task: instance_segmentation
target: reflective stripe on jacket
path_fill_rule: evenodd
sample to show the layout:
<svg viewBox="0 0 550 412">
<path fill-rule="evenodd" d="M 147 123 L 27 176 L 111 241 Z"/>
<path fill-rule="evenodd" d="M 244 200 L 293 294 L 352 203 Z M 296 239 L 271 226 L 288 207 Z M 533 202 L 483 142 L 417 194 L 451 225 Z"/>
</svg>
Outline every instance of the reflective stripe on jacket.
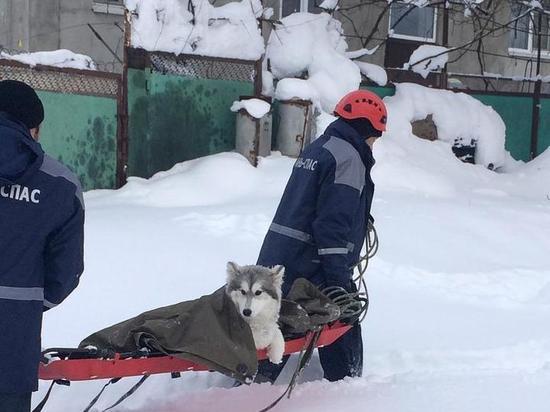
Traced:
<svg viewBox="0 0 550 412">
<path fill-rule="evenodd" d="M 263 243 L 258 260 L 258 264 L 269 266 L 280 264 L 285 266 L 285 293 L 295 278 L 304 277 L 317 284 L 348 286 L 351 275 L 351 267 L 357 263 L 366 233 L 374 189 L 370 171 L 374 163 L 371 151 L 363 138 L 350 126 L 339 118 L 329 126 L 323 135 L 306 147 L 296 162 L 272 223 Z"/>
</svg>

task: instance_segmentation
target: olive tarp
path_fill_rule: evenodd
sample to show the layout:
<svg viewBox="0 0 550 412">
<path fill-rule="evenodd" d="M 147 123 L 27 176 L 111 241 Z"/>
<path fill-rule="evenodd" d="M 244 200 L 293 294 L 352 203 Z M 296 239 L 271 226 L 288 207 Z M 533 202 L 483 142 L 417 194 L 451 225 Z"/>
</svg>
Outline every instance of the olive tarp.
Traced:
<svg viewBox="0 0 550 412">
<path fill-rule="evenodd" d="M 143 348 L 195 362 L 243 382 L 250 383 L 257 370 L 257 355 L 252 334 L 248 325 L 240 315 L 231 300 L 226 294 L 223 287 L 213 293 L 196 299 L 152 310 L 92 334 L 81 342 L 80 348 L 91 346 L 123 353 L 139 351 Z M 283 300 L 280 319 L 281 327 L 285 336 L 304 334 L 318 326 L 334 321 L 340 316 L 339 308 L 306 279 L 298 279 L 293 285 L 288 297 L 293 300 Z"/>
</svg>

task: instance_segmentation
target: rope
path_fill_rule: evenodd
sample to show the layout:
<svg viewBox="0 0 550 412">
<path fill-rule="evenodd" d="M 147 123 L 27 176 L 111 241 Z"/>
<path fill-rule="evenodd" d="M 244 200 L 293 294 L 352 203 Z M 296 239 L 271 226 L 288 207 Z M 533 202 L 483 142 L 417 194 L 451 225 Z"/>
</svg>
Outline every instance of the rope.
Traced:
<svg viewBox="0 0 550 412">
<path fill-rule="evenodd" d="M 331 286 L 333 287 L 328 287 L 322 290 L 322 293 L 330 299 L 340 308 L 340 315 L 338 319 L 346 323 L 351 324 L 355 323 L 368 309 L 368 297 L 365 296 L 364 292 L 350 292 L 343 288 L 338 286 Z"/>
<path fill-rule="evenodd" d="M 108 386 L 117 382 L 122 378 L 113 378 L 109 380 L 109 382 L 104 385 L 100 391 L 92 400 L 88 405 L 83 411 L 83 412 L 87 412 L 96 404 L 100 397 Z"/>
<path fill-rule="evenodd" d="M 358 295 L 359 299 L 365 302 L 364 310 L 357 319 L 361 322 L 365 319 L 370 301 L 368 293 L 368 290 L 365 279 L 365 275 L 370 261 L 376 254 L 379 248 L 379 240 L 377 232 L 372 221 L 369 217 L 367 228 L 367 233 L 365 239 L 366 247 L 366 251 L 364 255 L 360 257 L 360 259 L 356 265 L 352 267 L 353 270 L 357 269 L 358 275 L 352 281 L 357 285 Z"/>
<path fill-rule="evenodd" d="M 53 388 L 56 383 L 56 380 L 53 380 L 45 396 L 42 400 L 33 410 L 33 412 L 41 412 L 49 398 Z"/>
<path fill-rule="evenodd" d="M 358 275 L 352 278 L 357 290 L 353 292 L 338 286 L 332 286 L 321 289 L 321 292 L 339 306 L 341 315 L 338 319 L 351 325 L 357 321 L 362 322 L 366 315 L 369 304 L 369 298 L 368 291 L 365 279 L 365 274 L 367 270 L 370 259 L 378 252 L 379 242 L 378 236 L 371 219 L 368 219 L 367 233 L 365 237 L 366 249 L 365 253 L 354 266 L 351 267 L 351 271 L 357 269 Z"/>
<path fill-rule="evenodd" d="M 121 397 L 113 404 L 107 408 L 102 411 L 103 412 L 107 411 L 117 406 L 134 393 L 145 381 L 150 375 L 145 375 L 132 387 Z"/>
</svg>

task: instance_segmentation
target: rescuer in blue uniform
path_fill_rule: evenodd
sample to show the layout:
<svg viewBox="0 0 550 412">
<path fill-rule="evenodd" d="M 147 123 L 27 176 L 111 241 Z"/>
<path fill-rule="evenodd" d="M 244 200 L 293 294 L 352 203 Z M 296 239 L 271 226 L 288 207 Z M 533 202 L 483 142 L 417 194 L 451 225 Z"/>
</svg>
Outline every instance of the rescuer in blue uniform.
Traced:
<svg viewBox="0 0 550 412">
<path fill-rule="evenodd" d="M 7 80 L 0 83 L 0 412 L 29 412 L 31 403 L 31 393 L 38 388 L 38 369 L 41 347 L 40 337 L 43 312 L 61 303 L 78 284 L 83 268 L 84 205 L 79 181 L 68 169 L 44 153 L 38 141 L 40 125 L 44 118 L 44 110 L 40 99 L 31 87 L 22 82 Z"/>
<path fill-rule="evenodd" d="M 369 175 L 374 163 L 372 144 L 386 130 L 387 114 L 385 104 L 376 94 L 361 90 L 347 94 L 336 106 L 335 115 L 339 118 L 327 127 L 325 133 L 307 146 L 298 158 L 260 252 L 258 264 L 266 266 L 283 265 L 285 269 L 283 294 L 287 293 L 295 278 L 304 277 L 320 287 L 339 286 L 350 292 L 356 291 L 352 279 L 353 267 L 357 264 L 366 234 L 375 185 Z M 360 326 L 357 321 L 351 330 L 332 345 L 318 350 L 325 379 L 335 381 L 348 377 L 361 376 L 363 351 Z M 267 380 L 274 382 L 283 366 L 260 362 L 258 381 Z"/>
</svg>

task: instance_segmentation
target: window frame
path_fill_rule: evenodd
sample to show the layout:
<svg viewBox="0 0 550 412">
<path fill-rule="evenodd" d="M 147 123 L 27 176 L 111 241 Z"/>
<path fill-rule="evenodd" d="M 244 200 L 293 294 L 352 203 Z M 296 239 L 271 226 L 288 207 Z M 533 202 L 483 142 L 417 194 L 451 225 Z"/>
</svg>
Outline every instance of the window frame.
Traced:
<svg viewBox="0 0 550 412">
<path fill-rule="evenodd" d="M 392 32 L 391 23 L 391 17 L 392 9 L 391 5 L 389 9 L 388 20 L 388 36 L 392 38 L 409 40 L 435 44 L 437 40 L 437 32 L 438 24 L 437 26 L 438 14 L 438 7 L 433 7 L 434 12 L 433 17 L 433 33 L 432 37 L 426 37 L 407 35 Z M 411 3 L 406 3 L 398 1 L 393 4 L 399 3 L 406 5 Z M 430 7 L 429 5 L 425 7 Z"/>
<path fill-rule="evenodd" d="M 533 58 L 537 56 L 538 52 L 538 47 L 535 46 L 535 42 L 534 40 L 536 36 L 534 32 L 534 17 L 531 11 L 531 18 L 529 18 L 529 30 L 527 43 L 527 47 L 526 49 L 508 46 L 508 54 L 512 56 Z M 548 50 L 541 49 L 541 58 L 546 60 L 550 60 L 550 49 Z M 508 39 L 508 45 L 510 45 L 510 39 Z M 550 11 L 550 10 L 545 9 L 545 11 Z M 514 18 L 513 16 L 510 17 Z"/>
<path fill-rule="evenodd" d="M 123 1 L 111 0 L 92 0 L 92 12 L 97 13 L 115 15 L 125 15 L 125 7 Z"/>
<path fill-rule="evenodd" d="M 297 12 L 309 12 L 308 10 L 309 4 L 309 0 L 300 0 L 300 10 Z M 283 13 L 283 4 L 284 0 L 279 0 L 279 20 L 285 17 L 287 17 L 282 15 Z"/>
</svg>

